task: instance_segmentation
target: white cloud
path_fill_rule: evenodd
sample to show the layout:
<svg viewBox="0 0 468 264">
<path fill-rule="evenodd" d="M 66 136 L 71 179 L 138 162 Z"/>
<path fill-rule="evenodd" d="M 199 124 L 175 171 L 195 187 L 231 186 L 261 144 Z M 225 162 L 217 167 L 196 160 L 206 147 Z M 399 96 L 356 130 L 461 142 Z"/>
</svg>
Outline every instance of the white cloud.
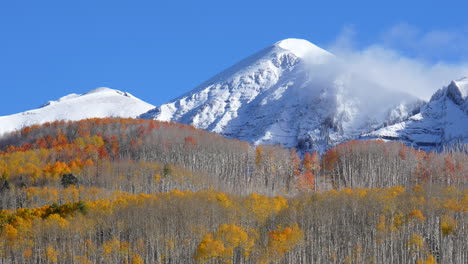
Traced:
<svg viewBox="0 0 468 264">
<path fill-rule="evenodd" d="M 399 23 L 383 33 L 381 37 L 381 45 L 393 49 L 401 50 L 413 56 L 434 61 L 438 61 L 446 59 L 457 61 L 465 60 L 468 59 L 468 29 L 454 30 L 439 30 L 423 31 L 414 26 L 404 23 Z"/>
<path fill-rule="evenodd" d="M 347 68 L 360 75 L 365 75 L 370 82 L 376 83 L 388 89 L 403 91 L 427 100 L 438 89 L 449 84 L 450 80 L 455 80 L 468 75 L 468 61 L 452 62 L 446 62 L 433 58 L 442 57 L 449 53 L 460 54 L 468 50 L 468 45 L 464 46 L 464 42 L 468 44 L 468 39 L 462 34 L 446 31 L 437 31 L 423 32 L 413 26 L 405 24 L 400 24 L 383 33 L 380 43 L 373 44 L 362 48 L 355 48 L 355 37 L 356 33 L 352 27 L 346 26 L 329 49 L 333 53 L 345 64 Z M 433 51 L 429 57 L 424 55 L 428 51 Z"/>
</svg>

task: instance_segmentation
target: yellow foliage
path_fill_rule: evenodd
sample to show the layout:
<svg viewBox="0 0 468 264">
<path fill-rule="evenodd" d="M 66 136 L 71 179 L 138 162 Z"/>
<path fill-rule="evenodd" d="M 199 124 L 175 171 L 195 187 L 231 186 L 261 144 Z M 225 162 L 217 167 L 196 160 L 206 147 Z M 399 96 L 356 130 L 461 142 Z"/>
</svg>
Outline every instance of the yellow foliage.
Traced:
<svg viewBox="0 0 468 264">
<path fill-rule="evenodd" d="M 436 260 L 435 260 L 434 256 L 430 255 L 426 258 L 425 262 L 423 258 L 419 258 L 416 262 L 415 264 L 437 264 Z"/>
<path fill-rule="evenodd" d="M 211 189 L 197 192 L 175 190 L 171 192 L 158 194 L 132 194 L 121 192 L 111 193 L 102 189 L 72 186 L 66 189 L 46 187 L 29 187 L 21 190 L 27 198 L 26 203 L 62 202 L 79 198 L 92 201 L 86 202 L 87 214 L 71 214 L 76 210 L 75 204 L 49 205 L 37 208 L 0 211 L 0 254 L 14 247 L 21 258 L 44 257 L 48 250 L 49 254 L 48 261 L 53 264 L 55 254 L 58 261 L 58 253 L 51 245 L 35 243 L 36 232 L 49 232 L 54 236 L 62 233 L 79 237 L 79 241 L 85 241 L 78 254 L 99 258 L 108 263 L 124 259 L 124 262 L 140 263 L 150 249 L 146 249 L 144 241 L 140 240 L 134 245 L 116 238 L 104 242 L 100 249 L 101 242 L 86 240 L 95 227 L 110 216 L 116 218 L 112 221 L 114 230 L 128 230 L 133 222 L 127 220 L 126 212 L 137 212 L 136 210 L 157 208 L 168 200 L 182 204 L 186 201 L 193 199 L 209 205 L 215 204 L 216 209 L 224 206 L 221 218 L 227 222 L 213 231 L 207 223 L 196 221 L 195 226 L 189 235 L 170 240 L 165 237 L 158 237 L 158 241 L 167 257 L 177 252 L 181 246 L 188 248 L 193 245 L 194 239 L 201 238 L 195 256 L 198 261 L 216 263 L 234 261 L 233 257 L 236 252 L 266 263 L 278 262 L 303 240 L 303 234 L 298 224 L 280 227 L 268 233 L 262 233 L 271 225 L 268 220 L 289 207 L 298 214 L 308 206 L 312 208 L 339 202 L 372 202 L 372 209 L 364 211 L 366 219 L 372 218 L 378 234 L 375 240 L 388 242 L 392 239 L 405 237 L 407 249 L 416 258 L 422 256 L 420 263 L 434 263 L 435 259 L 427 254 L 427 248 L 421 235 L 408 233 L 417 222 L 424 223 L 429 216 L 433 219 L 440 218 L 440 232 L 444 235 L 462 235 L 456 220 L 461 221 L 460 214 L 464 210 L 468 195 L 458 191 L 458 196 L 436 196 L 432 199 L 414 195 L 410 190 L 403 195 L 404 189 L 397 188 L 349 189 L 292 198 L 288 200 L 282 197 L 270 197 L 254 193 L 246 197 L 232 195 Z M 357 247 L 352 251 L 348 251 L 349 260 L 354 263 L 367 261 L 361 252 L 361 248 Z M 78 263 L 90 263 L 86 257 L 77 257 L 73 260 Z M 335 261 L 344 261 L 345 254 L 337 256 Z M 259 229 L 253 230 L 242 227 L 241 223 Z M 340 254 L 331 249 L 326 254 Z M 425 230 L 426 225 L 420 225 L 421 230 Z M 398 229 L 398 232 L 391 234 L 387 233 Z M 199 213 L 205 213 L 205 206 Z M 125 215 L 121 220 L 117 217 L 121 215 Z M 401 228 L 408 223 L 408 228 Z M 274 220 L 282 221 L 283 217 Z"/>
<path fill-rule="evenodd" d="M 397 186 L 389 188 L 388 189 L 390 194 L 394 197 L 396 197 L 404 193 L 405 192 L 405 188 L 399 185 L 397 185 Z"/>
<path fill-rule="evenodd" d="M 78 137 L 80 138 L 76 138 L 73 142 L 73 144 L 77 146 L 81 149 L 85 149 L 84 148 L 86 145 L 86 143 L 83 137 Z"/>
<path fill-rule="evenodd" d="M 48 245 L 46 249 L 46 257 L 49 262 L 56 263 L 58 261 L 58 257 L 59 253 L 58 252 L 53 246 L 49 245 Z"/>
<path fill-rule="evenodd" d="M 79 189 L 75 187 L 77 186 L 71 185 L 67 188 L 62 191 L 63 199 L 65 202 L 75 202 L 79 201 Z"/>
<path fill-rule="evenodd" d="M 94 165 L 94 161 L 91 159 L 87 159 L 84 164 L 84 166 L 89 167 L 93 167 Z"/>
<path fill-rule="evenodd" d="M 18 235 L 18 230 L 16 228 L 9 224 L 6 224 L 3 228 L 6 238 L 10 241 L 12 241 L 16 239 Z"/>
<path fill-rule="evenodd" d="M 58 202 L 59 198 L 59 194 L 58 190 L 52 187 L 46 187 L 29 187 L 24 189 L 26 193 L 27 200 L 33 204 L 33 206 L 37 206 L 38 203 L 42 203 L 51 204 L 55 202 Z"/>
<path fill-rule="evenodd" d="M 221 192 L 217 192 L 216 195 L 216 200 L 220 203 L 225 207 L 229 207 L 233 204 L 232 203 L 229 199 L 228 195 L 225 195 L 227 194 Z"/>
<path fill-rule="evenodd" d="M 165 240 L 164 238 L 164 243 L 166 250 L 171 251 L 175 248 L 176 245 L 174 240 L 170 238 L 166 238 Z"/>
<path fill-rule="evenodd" d="M 232 252 L 235 248 L 239 247 L 244 250 L 244 255 L 248 256 L 251 250 L 255 243 L 253 238 L 249 238 L 248 233 L 241 227 L 235 225 L 231 225 L 223 224 L 219 228 L 216 234 L 216 237 L 222 240 L 225 244 L 227 248 L 231 249 L 229 256 L 232 256 Z"/>
<path fill-rule="evenodd" d="M 113 238 L 115 239 L 109 241 L 105 241 L 102 246 L 103 254 L 108 257 L 117 252 L 119 252 L 120 248 L 120 242 L 117 238 Z"/>
<path fill-rule="evenodd" d="M 80 137 L 75 139 L 73 143 L 79 147 L 79 148 L 84 149 L 87 145 L 91 145 L 96 147 L 100 147 L 104 145 L 104 141 L 102 137 L 98 136 L 88 136 L 86 137 Z"/>
<path fill-rule="evenodd" d="M 408 242 L 408 246 L 414 251 L 420 251 L 423 247 L 423 239 L 420 235 L 416 234 L 413 234 L 409 240 Z"/>
<path fill-rule="evenodd" d="M 39 178 L 42 174 L 41 165 L 42 167 L 42 161 L 39 156 L 37 151 L 33 151 L 29 151 L 21 152 L 21 151 L 10 153 L 4 154 L 0 156 L 0 176 L 5 176 L 9 180 L 19 176 L 29 176 L 33 181 Z"/>
<path fill-rule="evenodd" d="M 224 224 L 219 227 L 217 232 L 216 235 L 217 237 L 223 239 L 229 246 L 236 247 L 240 246 L 243 243 L 247 241 L 248 236 L 246 232 L 239 227 L 235 225 L 230 225 Z"/>
<path fill-rule="evenodd" d="M 239 248 L 243 249 L 244 256 L 249 256 L 251 250 L 255 244 L 254 237 L 249 238 L 248 233 L 241 227 L 234 225 L 222 224 L 218 229 L 214 236 L 212 233 L 205 234 L 198 248 L 196 258 L 197 260 L 206 261 L 210 259 L 217 258 L 221 258 L 227 261 L 232 257 L 235 249 Z"/>
<path fill-rule="evenodd" d="M 424 192 L 424 188 L 420 185 L 415 185 L 413 188 L 413 192 L 417 194 L 422 194 Z"/>
<path fill-rule="evenodd" d="M 369 189 L 357 189 L 357 192 L 360 198 L 364 198 L 368 195 L 369 191 Z"/>
<path fill-rule="evenodd" d="M 46 227 L 50 229 L 57 226 L 64 229 L 68 227 L 68 221 L 60 216 L 59 214 L 52 214 L 46 218 L 45 223 Z"/>
<path fill-rule="evenodd" d="M 79 158 L 74 158 L 76 159 L 69 163 L 69 165 L 68 165 L 71 171 L 71 173 L 76 174 L 80 174 L 82 170 L 83 164 Z"/>
<path fill-rule="evenodd" d="M 451 217 L 447 215 L 446 215 L 444 216 L 443 216 L 440 223 L 440 227 L 443 235 L 447 236 L 455 233 L 455 229 L 457 228 L 458 224 L 456 220 Z"/>
<path fill-rule="evenodd" d="M 32 253 L 32 248 L 29 247 L 27 248 L 23 251 L 23 256 L 25 259 L 29 259 L 31 257 L 33 252 Z"/>
<path fill-rule="evenodd" d="M 74 259 L 76 263 L 81 264 L 92 264 L 94 263 L 85 256 L 76 256 Z"/>
<path fill-rule="evenodd" d="M 139 238 L 136 242 L 135 247 L 138 251 L 144 251 L 146 247 L 145 242 L 144 243 L 143 239 Z"/>
<path fill-rule="evenodd" d="M 139 256 L 141 255 L 135 254 L 132 256 L 131 263 L 132 264 L 144 264 L 144 262 L 142 258 Z"/>
<path fill-rule="evenodd" d="M 260 195 L 253 192 L 244 202 L 244 207 L 255 216 L 255 219 L 260 223 L 264 222 L 271 216 L 278 213 L 282 210 L 288 208 L 288 201 L 284 198 L 279 196 L 272 198 L 264 195 Z"/>
<path fill-rule="evenodd" d="M 191 193 L 189 192 L 184 192 L 176 189 L 171 191 L 170 190 L 169 195 L 172 196 L 180 198 L 185 197 L 187 193 Z"/>
<path fill-rule="evenodd" d="M 66 163 L 59 161 L 58 161 L 53 164 L 54 165 L 49 164 L 48 163 L 44 169 L 43 169 L 46 176 L 51 178 L 54 179 L 58 179 L 64 174 L 72 173 L 71 172 L 71 170 Z"/>
<path fill-rule="evenodd" d="M 229 196 L 225 193 L 217 191 L 212 190 L 214 189 L 210 189 L 208 190 L 202 191 L 197 194 L 199 194 L 203 197 L 210 201 L 214 201 L 218 202 L 225 207 L 228 208 L 232 206 L 232 202 L 230 201 Z"/>
<path fill-rule="evenodd" d="M 294 224 L 293 226 L 284 228 L 285 229 L 274 230 L 269 232 L 268 247 L 268 251 L 273 257 L 281 259 L 284 255 L 286 253 L 295 247 L 298 243 L 302 241 L 303 237 L 303 231 L 299 228 L 298 224 Z"/>
<path fill-rule="evenodd" d="M 454 186 L 449 186 L 444 189 L 444 194 L 449 197 L 453 197 L 451 198 L 458 196 L 460 194 L 458 189 Z"/>
<path fill-rule="evenodd" d="M 197 253 L 195 257 L 198 260 L 208 260 L 211 258 L 215 258 L 222 257 L 225 252 L 225 248 L 224 243 L 220 240 L 214 239 L 212 234 L 208 232 L 203 238 L 198 248 Z"/>
<path fill-rule="evenodd" d="M 380 232 L 385 232 L 386 228 L 386 217 L 384 215 L 380 215 L 379 217 L 379 221 L 377 225 L 377 230 Z"/>
<path fill-rule="evenodd" d="M 128 255 L 130 252 L 130 243 L 126 241 L 122 241 L 120 244 L 119 252 L 124 256 Z"/>
<path fill-rule="evenodd" d="M 463 209 L 463 203 L 461 201 L 453 199 L 451 199 L 444 202 L 443 207 L 451 211 L 457 212 L 461 212 Z"/>
<path fill-rule="evenodd" d="M 414 210 L 410 212 L 408 216 L 410 217 L 408 218 L 413 218 L 419 220 L 420 222 L 424 222 L 426 219 L 423 214 L 420 210 Z"/>
<path fill-rule="evenodd" d="M 92 240 L 88 239 L 86 239 L 82 245 L 85 250 L 87 255 L 91 255 L 95 253 L 97 248 L 95 244 L 94 244 Z"/>
<path fill-rule="evenodd" d="M 154 181 L 157 183 L 159 183 L 161 179 L 161 175 L 158 173 L 157 173 L 153 175 Z"/>
<path fill-rule="evenodd" d="M 399 227 L 403 225 L 403 218 L 404 216 L 400 211 L 393 216 L 393 223 L 391 227 L 392 231 L 396 231 Z"/>
<path fill-rule="evenodd" d="M 431 255 L 430 254 L 426 260 L 425 264 L 437 264 L 436 260 L 435 260 L 434 256 Z"/>
</svg>

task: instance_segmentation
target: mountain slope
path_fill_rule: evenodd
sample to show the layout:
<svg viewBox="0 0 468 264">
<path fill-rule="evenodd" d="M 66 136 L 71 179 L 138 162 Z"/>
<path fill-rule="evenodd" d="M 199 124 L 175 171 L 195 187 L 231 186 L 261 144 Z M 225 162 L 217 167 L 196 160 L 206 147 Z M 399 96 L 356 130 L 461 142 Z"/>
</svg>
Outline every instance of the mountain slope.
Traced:
<svg viewBox="0 0 468 264">
<path fill-rule="evenodd" d="M 411 115 L 421 104 L 418 99 L 403 93 L 389 91 L 366 80 L 365 76 L 349 73 L 339 62 L 335 56 L 305 40 L 295 39 L 285 39 L 253 55 L 212 78 L 190 92 L 156 108 L 141 116 L 145 118 L 189 124 L 227 136 L 241 139 L 257 144 L 280 144 L 284 146 L 323 151 L 335 144 L 357 137 L 365 132 L 369 132 L 386 124 L 400 121 Z M 366 87 L 374 87 L 375 91 L 369 92 Z"/>
<path fill-rule="evenodd" d="M 468 143 L 468 101 L 467 97 L 468 91 L 468 77 L 457 81 L 453 81 L 446 87 L 439 90 L 431 97 L 430 101 L 423 106 L 418 114 L 412 116 L 406 120 L 393 125 L 384 127 L 369 134 L 369 136 L 391 140 L 397 140 L 405 142 L 406 144 L 425 149 L 429 149 L 440 146 L 459 142 Z"/>
<path fill-rule="evenodd" d="M 98 88 L 81 95 L 75 94 L 71 94 L 63 97 L 55 101 L 50 101 L 37 109 L 7 116 L 0 117 L 0 136 L 4 133 L 20 129 L 23 127 L 35 124 L 40 124 L 57 120 L 76 120 L 99 117 L 135 117 L 155 107 L 139 99 L 128 93 L 108 88 Z"/>
</svg>

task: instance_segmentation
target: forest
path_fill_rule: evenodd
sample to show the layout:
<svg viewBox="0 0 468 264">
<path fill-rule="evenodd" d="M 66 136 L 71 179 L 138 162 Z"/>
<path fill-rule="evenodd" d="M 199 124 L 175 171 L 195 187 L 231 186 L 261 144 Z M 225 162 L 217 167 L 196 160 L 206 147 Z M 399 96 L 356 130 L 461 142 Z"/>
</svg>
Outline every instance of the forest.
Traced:
<svg viewBox="0 0 468 264">
<path fill-rule="evenodd" d="M 0 264 L 25 263 L 262 263 L 468 263 L 468 232 L 467 228 L 468 198 L 468 151 L 464 145 L 437 152 L 426 152 L 414 149 L 397 142 L 372 141 L 352 141 L 336 146 L 325 153 L 301 153 L 295 150 L 272 145 L 254 146 L 242 141 L 226 138 L 191 126 L 174 123 L 137 119 L 105 118 L 71 122 L 61 121 L 32 126 L 0 137 Z"/>
</svg>

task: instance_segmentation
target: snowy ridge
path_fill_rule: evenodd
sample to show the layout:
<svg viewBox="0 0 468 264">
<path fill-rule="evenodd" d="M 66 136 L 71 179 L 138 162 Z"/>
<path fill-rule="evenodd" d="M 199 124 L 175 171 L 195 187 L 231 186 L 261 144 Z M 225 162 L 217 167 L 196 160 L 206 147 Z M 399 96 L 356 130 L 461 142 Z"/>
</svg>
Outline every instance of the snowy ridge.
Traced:
<svg viewBox="0 0 468 264">
<path fill-rule="evenodd" d="M 212 78 L 190 92 L 139 116 L 144 118 L 185 123 L 215 132 L 228 137 L 238 138 L 256 144 L 280 144 L 287 147 L 295 147 L 305 150 L 315 150 L 324 151 L 331 146 L 347 140 L 357 138 L 365 132 L 369 132 L 389 124 L 393 124 L 411 116 L 420 107 L 421 101 L 406 94 L 389 91 L 377 86 L 380 92 L 371 95 L 360 87 L 368 86 L 368 81 L 362 76 L 358 76 L 345 71 L 334 69 L 340 66 L 336 61 L 335 56 L 305 40 L 295 39 L 285 39 L 253 55 Z"/>
<path fill-rule="evenodd" d="M 0 135 L 7 132 L 11 132 L 34 124 L 40 124 L 57 120 L 79 120 L 89 118 L 114 117 L 135 117 L 155 107 L 135 97 L 128 93 L 108 88 L 102 87 L 90 91 L 82 95 L 72 94 L 62 97 L 55 101 L 50 101 L 39 108 L 32 110 L 12 115 L 0 117 Z"/>
<path fill-rule="evenodd" d="M 423 105 L 420 112 L 401 122 L 380 129 L 368 134 L 368 136 L 392 140 L 397 140 L 402 141 L 411 146 L 429 150 L 443 146 L 458 143 L 468 143 L 468 102 L 467 98 L 468 78 L 457 81 L 453 81 L 446 87 L 439 90 L 431 97 L 430 101 Z"/>
</svg>

